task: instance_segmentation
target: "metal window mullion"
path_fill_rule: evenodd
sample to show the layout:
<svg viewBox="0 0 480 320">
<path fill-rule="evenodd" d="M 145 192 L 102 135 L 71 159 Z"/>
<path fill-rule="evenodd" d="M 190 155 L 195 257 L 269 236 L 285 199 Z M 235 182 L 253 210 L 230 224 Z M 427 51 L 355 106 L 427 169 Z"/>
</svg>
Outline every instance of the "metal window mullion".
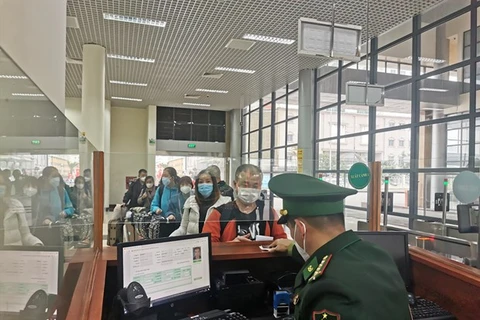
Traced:
<svg viewBox="0 0 480 320">
<path fill-rule="evenodd" d="M 415 15 L 412 20 L 413 37 L 412 40 L 412 105 L 411 109 L 412 121 L 411 137 L 410 168 L 412 171 L 410 175 L 409 214 L 409 228 L 412 229 L 414 220 L 417 216 L 418 204 L 418 176 L 419 146 L 419 126 L 417 125 L 420 119 L 420 96 L 419 92 L 420 84 L 419 80 L 420 72 L 420 63 L 419 59 L 421 52 L 421 36 L 418 32 L 421 25 L 421 15 Z"/>
<path fill-rule="evenodd" d="M 340 137 L 339 139 L 341 132 L 341 102 L 340 104 L 341 98 L 342 75 L 343 65 L 343 61 L 340 60 L 339 63 L 337 83 L 337 132 L 336 159 L 336 168 L 338 173 L 340 169 Z M 341 174 L 337 173 L 336 178 L 336 184 L 339 185 L 340 179 L 340 175 Z"/>
<path fill-rule="evenodd" d="M 375 134 L 376 124 L 376 106 L 369 106 L 369 121 L 368 143 L 368 147 L 367 158 L 369 163 L 375 161 L 375 154 L 376 138 Z M 378 75 L 377 71 L 378 61 L 378 55 L 379 54 L 375 53 L 370 56 L 370 84 L 376 84 Z M 378 39 L 379 38 L 375 37 L 370 40 L 370 52 L 377 52 L 378 43 Z"/>
<path fill-rule="evenodd" d="M 318 151 L 318 145 L 316 142 L 317 137 L 318 139 L 319 133 L 319 127 L 317 107 L 318 99 L 318 91 L 317 80 L 316 82 L 317 77 L 318 69 L 315 69 L 314 74 L 313 87 L 314 85 L 314 95 L 313 102 L 314 106 L 313 111 L 313 129 L 314 139 L 312 139 L 313 147 L 313 153 L 314 171 L 318 170 L 318 156 L 319 158 Z M 297 126 L 298 128 L 298 123 Z"/>
<path fill-rule="evenodd" d="M 469 108 L 469 141 L 468 154 L 469 156 L 468 167 L 471 171 L 475 169 L 475 157 L 476 123 L 475 115 L 476 111 L 477 75 L 476 61 L 477 53 L 476 49 L 477 47 L 477 7 L 476 9 L 477 1 L 475 0 L 471 0 L 472 8 L 470 15 L 470 45 L 470 76 L 469 97 L 470 101 Z"/>
<path fill-rule="evenodd" d="M 276 128 L 275 124 L 276 116 L 276 92 L 272 92 L 271 114 L 270 139 L 270 172 L 272 172 L 274 163 L 275 153 L 274 147 L 275 147 Z M 270 199 L 273 199 L 273 194 L 274 193 L 270 192 Z"/>
<path fill-rule="evenodd" d="M 258 162 L 259 166 L 260 166 L 262 158 L 262 154 L 261 150 L 263 149 L 263 129 L 262 131 L 263 123 L 263 112 L 264 108 L 263 103 L 263 98 L 259 99 L 259 124 L 258 143 Z"/>
</svg>

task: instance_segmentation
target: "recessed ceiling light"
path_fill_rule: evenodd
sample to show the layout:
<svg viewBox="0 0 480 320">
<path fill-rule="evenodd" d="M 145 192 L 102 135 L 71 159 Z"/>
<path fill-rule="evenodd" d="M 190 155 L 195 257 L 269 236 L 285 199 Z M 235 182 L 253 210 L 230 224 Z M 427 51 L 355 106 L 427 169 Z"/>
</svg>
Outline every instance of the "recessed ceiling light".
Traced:
<svg viewBox="0 0 480 320">
<path fill-rule="evenodd" d="M 448 90 L 446 89 L 430 88 L 419 88 L 419 91 L 437 92 L 448 92 Z"/>
<path fill-rule="evenodd" d="M 194 103 L 192 103 L 184 102 L 183 105 L 192 106 L 210 107 L 210 104 Z"/>
<path fill-rule="evenodd" d="M 7 79 L 24 80 L 29 78 L 25 76 L 9 75 L 0 75 L 0 79 Z"/>
<path fill-rule="evenodd" d="M 295 41 L 296 40 L 280 38 L 268 36 L 250 34 L 246 34 L 242 37 L 243 39 L 259 41 L 268 42 L 272 43 L 285 44 L 289 45 L 294 43 Z"/>
<path fill-rule="evenodd" d="M 16 96 L 33 97 L 43 97 L 46 95 L 42 94 L 26 93 L 12 93 L 12 96 Z"/>
<path fill-rule="evenodd" d="M 144 100 L 136 98 L 118 97 L 114 97 L 116 96 L 112 97 L 112 99 L 117 100 L 133 101 L 140 102 Z"/>
<path fill-rule="evenodd" d="M 67 28 L 74 28 L 78 29 L 80 28 L 79 26 L 78 19 L 76 17 L 72 16 L 67 16 L 66 25 Z"/>
<path fill-rule="evenodd" d="M 225 90 L 221 90 L 207 89 L 196 89 L 197 92 L 202 92 L 217 93 L 221 93 L 225 94 L 229 92 Z"/>
<path fill-rule="evenodd" d="M 255 70 L 241 69 L 237 68 L 221 67 L 216 67 L 215 70 L 222 71 L 234 72 L 243 73 L 251 74 L 255 73 Z"/>
<path fill-rule="evenodd" d="M 147 83 L 142 83 L 128 82 L 124 81 L 110 80 L 110 83 L 113 84 L 125 85 L 136 86 L 143 86 L 143 87 L 147 86 Z"/>
<path fill-rule="evenodd" d="M 116 54 L 107 54 L 107 56 L 108 58 L 124 60 L 140 62 L 154 63 L 155 61 L 155 59 L 148 58 L 144 58 L 129 56 L 122 55 Z"/>
<path fill-rule="evenodd" d="M 446 61 L 441 59 L 437 59 L 424 57 L 419 57 L 418 60 L 422 62 L 439 63 L 437 64 L 445 63 Z M 412 60 L 414 58 L 411 56 L 409 56 L 404 59 L 408 60 Z"/>
<path fill-rule="evenodd" d="M 138 24 L 146 25 L 151 26 L 160 27 L 164 28 L 166 26 L 166 22 L 157 20 L 143 18 L 127 16 L 108 13 L 103 13 L 103 16 L 105 20 L 109 20 L 123 22 Z"/>
</svg>

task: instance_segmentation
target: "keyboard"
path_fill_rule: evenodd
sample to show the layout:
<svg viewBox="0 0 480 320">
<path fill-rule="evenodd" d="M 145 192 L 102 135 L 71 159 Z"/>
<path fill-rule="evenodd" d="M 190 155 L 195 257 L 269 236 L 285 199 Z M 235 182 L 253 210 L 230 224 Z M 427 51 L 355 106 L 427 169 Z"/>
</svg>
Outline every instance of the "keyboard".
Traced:
<svg viewBox="0 0 480 320">
<path fill-rule="evenodd" d="M 415 305 L 411 307 L 412 315 L 414 320 L 454 320 L 456 319 L 452 314 L 445 310 L 435 303 L 431 301 L 417 297 Z"/>
<path fill-rule="evenodd" d="M 237 312 L 224 311 L 218 310 L 213 310 L 205 313 L 182 319 L 183 320 L 248 320 L 248 318 L 241 314 Z"/>
</svg>

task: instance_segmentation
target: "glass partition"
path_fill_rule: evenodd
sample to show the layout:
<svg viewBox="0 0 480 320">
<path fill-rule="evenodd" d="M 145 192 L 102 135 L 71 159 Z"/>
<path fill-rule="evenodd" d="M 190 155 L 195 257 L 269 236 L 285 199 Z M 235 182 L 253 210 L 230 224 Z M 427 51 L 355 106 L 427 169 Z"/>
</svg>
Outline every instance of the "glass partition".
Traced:
<svg viewBox="0 0 480 320">
<path fill-rule="evenodd" d="M 0 222 L 0 248 L 2 259 L 0 271 L 0 312 L 18 312 L 24 308 L 27 301 L 35 291 L 42 289 L 56 301 L 56 314 L 58 319 L 64 318 L 79 276 L 78 268 L 72 265 L 93 260 L 92 248 L 93 242 L 93 189 L 92 154 L 94 148 L 70 121 L 65 116 L 24 73 L 4 51 L 0 48 Z M 80 249 L 85 253 L 81 259 L 78 254 Z"/>
</svg>

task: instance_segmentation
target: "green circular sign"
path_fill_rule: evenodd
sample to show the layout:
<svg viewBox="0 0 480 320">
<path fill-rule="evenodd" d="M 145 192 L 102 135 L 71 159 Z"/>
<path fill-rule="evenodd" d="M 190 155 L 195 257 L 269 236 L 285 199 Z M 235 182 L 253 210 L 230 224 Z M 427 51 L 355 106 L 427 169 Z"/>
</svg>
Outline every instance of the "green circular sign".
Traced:
<svg viewBox="0 0 480 320">
<path fill-rule="evenodd" d="M 369 183 L 371 179 L 371 173 L 369 168 L 366 164 L 362 163 L 356 163 L 351 166 L 351 167 L 348 173 L 348 178 L 350 185 L 356 189 L 363 189 L 368 186 Z"/>
<path fill-rule="evenodd" d="M 463 171 L 456 176 L 453 182 L 453 192 L 456 198 L 462 203 L 466 204 L 471 203 L 480 198 L 480 178 L 474 173 L 470 171 Z"/>
</svg>

